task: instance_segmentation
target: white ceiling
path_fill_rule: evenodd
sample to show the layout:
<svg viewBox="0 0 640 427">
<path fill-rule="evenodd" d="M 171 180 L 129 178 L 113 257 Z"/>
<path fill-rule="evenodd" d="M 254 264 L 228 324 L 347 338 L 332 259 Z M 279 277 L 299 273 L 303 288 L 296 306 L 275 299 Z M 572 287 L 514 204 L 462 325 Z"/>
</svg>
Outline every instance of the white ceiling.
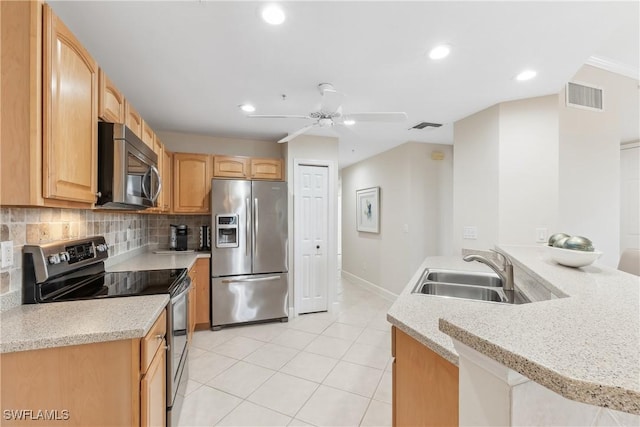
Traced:
<svg viewBox="0 0 640 427">
<path fill-rule="evenodd" d="M 556 93 L 593 54 L 633 69 L 639 70 L 639 2 L 518 2 L 390 1 L 386 2 L 314 1 L 280 2 L 288 17 L 282 26 L 270 26 L 259 19 L 260 8 L 267 3 L 240 1 L 119 2 L 115 1 L 52 1 L 52 7 L 75 34 L 154 129 L 274 141 L 309 123 L 305 120 L 247 119 L 237 105 L 248 102 L 257 106 L 256 114 L 307 114 L 315 109 L 320 100 L 316 85 L 328 81 L 346 95 L 343 112 L 406 111 L 409 118 L 405 124 L 358 123 L 352 129 L 355 135 L 340 138 L 340 167 L 409 141 L 452 144 L 452 122 L 501 101 Z M 445 42 L 454 46 L 451 55 L 441 62 L 433 62 L 425 55 L 432 46 Z M 539 71 L 533 81 L 517 82 L 512 78 L 526 67 Z M 420 121 L 444 123 L 443 128 L 427 130 L 407 130 Z M 318 130 L 314 134 L 334 136 L 331 130 Z"/>
</svg>

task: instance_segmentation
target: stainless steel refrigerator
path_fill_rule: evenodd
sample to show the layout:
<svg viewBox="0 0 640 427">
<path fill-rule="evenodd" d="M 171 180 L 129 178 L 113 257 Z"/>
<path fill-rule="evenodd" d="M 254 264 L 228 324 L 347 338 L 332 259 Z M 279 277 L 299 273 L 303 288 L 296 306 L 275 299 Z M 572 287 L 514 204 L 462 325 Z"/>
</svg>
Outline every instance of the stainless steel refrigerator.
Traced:
<svg viewBox="0 0 640 427">
<path fill-rule="evenodd" d="M 286 320 L 288 316 L 288 242 L 287 183 L 278 181 L 257 181 L 213 179 L 211 192 L 212 210 L 212 272 L 211 306 L 212 328 L 217 329 L 226 325 L 275 319 Z"/>
</svg>

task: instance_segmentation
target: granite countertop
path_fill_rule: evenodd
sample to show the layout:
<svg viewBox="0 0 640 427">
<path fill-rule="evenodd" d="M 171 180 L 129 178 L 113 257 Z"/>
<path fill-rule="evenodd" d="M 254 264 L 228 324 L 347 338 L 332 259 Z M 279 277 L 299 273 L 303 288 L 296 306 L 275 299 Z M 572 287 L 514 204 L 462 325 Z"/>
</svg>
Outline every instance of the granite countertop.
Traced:
<svg viewBox="0 0 640 427">
<path fill-rule="evenodd" d="M 157 254 L 150 251 L 141 253 L 132 257 L 116 263 L 108 263 L 106 269 L 111 272 L 126 271 L 152 270 L 185 268 L 190 269 L 194 264 L 198 258 L 211 258 L 210 252 L 177 252 L 169 254 L 163 253 Z"/>
<path fill-rule="evenodd" d="M 125 339 L 141 338 L 146 334 L 169 301 L 169 295 L 150 295 L 116 298 L 112 298 L 39 304 L 20 305 L 0 313 L 0 353 L 14 352 Z M 109 272 L 185 268 L 190 269 L 198 258 L 210 258 L 210 253 L 202 252 L 195 252 L 179 254 L 155 254 L 151 252 L 139 252 L 114 258 L 105 268 Z"/>
<path fill-rule="evenodd" d="M 389 321 L 453 363 L 457 364 L 457 357 L 450 336 L 476 350 L 567 398 L 640 415 L 640 285 L 638 277 L 596 264 L 578 269 L 560 266 L 549 258 L 544 247 L 502 246 L 502 250 L 510 256 L 516 269 L 523 270 L 549 289 L 554 289 L 569 296 L 521 305 L 512 305 L 456 300 L 424 295 L 409 295 L 424 267 L 443 267 L 467 270 L 483 266 L 477 263 L 467 265 L 458 258 L 427 258 L 388 313 Z"/>
<path fill-rule="evenodd" d="M 141 338 L 147 333 L 169 301 L 169 295 L 142 296 L 62 302 L 45 304 L 34 304 L 22 305 L 1 313 L 0 338 L 0 353 L 5 353 L 127 339 Z"/>
</svg>

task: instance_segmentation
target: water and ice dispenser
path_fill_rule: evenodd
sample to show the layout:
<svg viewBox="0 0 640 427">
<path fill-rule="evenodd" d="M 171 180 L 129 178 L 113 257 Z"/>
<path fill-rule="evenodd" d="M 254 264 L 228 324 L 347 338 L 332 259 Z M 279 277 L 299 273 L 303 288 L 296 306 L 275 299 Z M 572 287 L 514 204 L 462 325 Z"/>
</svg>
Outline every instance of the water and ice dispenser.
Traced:
<svg viewBox="0 0 640 427">
<path fill-rule="evenodd" d="M 239 246 L 239 237 L 238 233 L 239 229 L 238 224 L 238 214 L 220 214 L 216 216 L 216 247 L 221 248 L 230 248 Z"/>
</svg>

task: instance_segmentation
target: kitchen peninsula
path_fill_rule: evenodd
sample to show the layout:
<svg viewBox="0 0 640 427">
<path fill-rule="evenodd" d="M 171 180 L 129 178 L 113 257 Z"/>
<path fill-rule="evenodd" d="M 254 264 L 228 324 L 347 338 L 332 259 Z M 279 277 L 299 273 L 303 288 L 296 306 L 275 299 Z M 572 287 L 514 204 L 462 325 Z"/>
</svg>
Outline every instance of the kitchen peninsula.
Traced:
<svg viewBox="0 0 640 427">
<path fill-rule="evenodd" d="M 544 247 L 502 246 L 501 250 L 511 257 L 516 272 L 516 286 L 523 285 L 525 293 L 536 293 L 532 303 L 520 305 L 500 304 L 412 294 L 412 290 L 425 268 L 446 268 L 471 271 L 487 271 L 483 265 L 464 263 L 461 258 L 439 257 L 427 258 L 389 311 L 388 319 L 397 329 L 460 369 L 460 424 L 465 425 L 469 411 L 469 390 L 463 390 L 463 385 L 473 386 L 473 377 L 467 371 L 470 356 L 476 364 L 486 362 L 502 372 L 511 383 L 504 390 L 518 391 L 518 385 L 533 381 L 558 394 L 557 399 L 562 399 L 560 411 L 570 416 L 577 409 L 589 424 L 611 414 L 600 409 L 610 407 L 618 418 L 636 424 L 640 419 L 640 290 L 638 277 L 596 264 L 578 269 L 557 265 L 547 255 Z M 503 422 L 514 424 L 549 422 L 526 418 L 532 414 L 519 414 L 518 410 L 530 396 L 525 393 L 512 393 L 520 402 L 507 400 Z M 493 404 L 492 411 L 500 413 L 500 408 Z M 474 424 L 482 423 L 475 413 Z"/>
</svg>

